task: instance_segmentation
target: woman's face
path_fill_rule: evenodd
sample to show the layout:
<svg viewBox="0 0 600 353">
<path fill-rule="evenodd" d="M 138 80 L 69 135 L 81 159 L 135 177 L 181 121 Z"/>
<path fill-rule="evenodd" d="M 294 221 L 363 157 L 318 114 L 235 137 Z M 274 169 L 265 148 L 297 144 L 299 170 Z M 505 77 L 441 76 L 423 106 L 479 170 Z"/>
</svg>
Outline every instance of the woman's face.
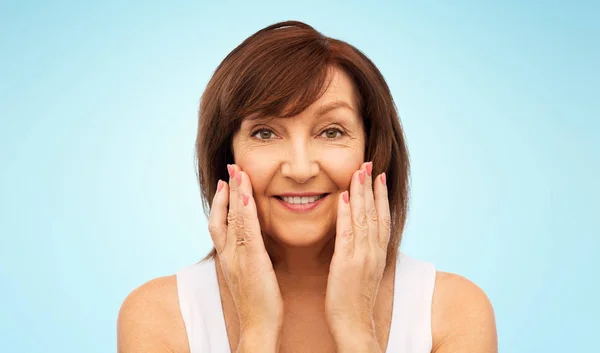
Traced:
<svg viewBox="0 0 600 353">
<path fill-rule="evenodd" d="M 250 176 L 262 231 L 266 235 L 288 246 L 308 246 L 325 241 L 334 235 L 339 194 L 349 188 L 352 175 L 364 161 L 365 137 L 362 119 L 358 112 L 355 88 L 349 76 L 340 69 L 333 69 L 331 84 L 323 96 L 300 114 L 291 118 L 276 118 L 269 120 L 244 120 L 239 131 L 233 137 L 233 147 L 235 163 Z M 320 199 L 314 199 L 326 195 Z"/>
</svg>

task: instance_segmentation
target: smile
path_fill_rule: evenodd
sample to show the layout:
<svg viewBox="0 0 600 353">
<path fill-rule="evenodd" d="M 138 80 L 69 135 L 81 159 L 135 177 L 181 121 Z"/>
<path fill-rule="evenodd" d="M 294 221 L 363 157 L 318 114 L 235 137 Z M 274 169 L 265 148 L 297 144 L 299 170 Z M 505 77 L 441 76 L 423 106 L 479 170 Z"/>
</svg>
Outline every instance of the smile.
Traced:
<svg viewBox="0 0 600 353">
<path fill-rule="evenodd" d="M 320 194 L 322 195 L 300 196 L 278 196 L 274 197 L 279 201 L 279 203 L 283 206 L 289 210 L 297 212 L 305 212 L 310 211 L 316 208 L 329 194 Z"/>
<path fill-rule="evenodd" d="M 293 196 L 295 197 L 287 196 L 282 196 L 281 198 L 286 202 L 292 204 L 303 204 L 312 203 L 320 199 L 326 195 L 324 193 L 323 195 L 319 195 L 307 197 L 303 197 Z"/>
</svg>

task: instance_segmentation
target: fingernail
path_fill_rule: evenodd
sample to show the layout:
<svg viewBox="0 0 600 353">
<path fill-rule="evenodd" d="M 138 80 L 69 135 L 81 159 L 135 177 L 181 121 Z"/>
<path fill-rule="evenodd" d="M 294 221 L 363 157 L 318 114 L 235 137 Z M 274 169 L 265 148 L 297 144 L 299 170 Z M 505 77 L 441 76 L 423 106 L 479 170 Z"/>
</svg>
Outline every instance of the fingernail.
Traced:
<svg viewBox="0 0 600 353">
<path fill-rule="evenodd" d="M 381 178 L 380 178 L 383 185 L 386 185 L 386 177 L 385 173 L 382 173 L 381 176 Z"/>
<path fill-rule="evenodd" d="M 360 184 L 364 184 L 365 174 L 365 172 L 361 170 L 359 173 L 359 178 Z"/>
<path fill-rule="evenodd" d="M 242 177 L 241 173 L 237 173 L 235 176 L 235 178 L 237 182 L 238 185 L 241 185 L 241 177 Z"/>
<path fill-rule="evenodd" d="M 229 175 L 232 180 L 235 176 L 235 168 L 232 168 L 234 167 L 228 164 L 227 166 L 228 172 Z"/>
<path fill-rule="evenodd" d="M 373 175 L 372 174 L 372 161 L 366 164 L 366 170 L 369 176 Z"/>
<path fill-rule="evenodd" d="M 242 195 L 243 203 L 244 206 L 247 206 L 249 201 L 249 196 L 247 194 L 243 193 Z"/>
<path fill-rule="evenodd" d="M 222 187 L 223 189 L 223 184 L 221 180 L 218 181 L 217 192 L 221 191 Z"/>
<path fill-rule="evenodd" d="M 342 197 L 344 202 L 347 204 L 349 203 L 349 199 L 348 192 L 346 191 L 342 193 Z"/>
</svg>

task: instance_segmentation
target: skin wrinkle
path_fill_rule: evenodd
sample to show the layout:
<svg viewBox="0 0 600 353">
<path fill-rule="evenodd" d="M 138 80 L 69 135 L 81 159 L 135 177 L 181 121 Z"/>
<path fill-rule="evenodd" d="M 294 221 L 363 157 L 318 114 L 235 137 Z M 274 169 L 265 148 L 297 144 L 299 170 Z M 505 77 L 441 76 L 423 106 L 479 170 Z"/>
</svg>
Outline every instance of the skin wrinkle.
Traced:
<svg viewBox="0 0 600 353">
<path fill-rule="evenodd" d="M 248 144 L 243 148 L 253 148 L 265 146 L 269 144 L 269 142 L 259 142 L 253 143 L 251 134 L 263 128 L 273 131 L 275 135 L 280 136 L 287 137 L 291 136 L 285 127 L 273 121 L 269 123 L 260 123 L 250 126 L 242 127 L 241 132 L 244 136 L 243 141 Z M 316 129 L 318 134 L 320 134 L 329 128 L 337 128 L 333 125 L 339 124 L 347 138 L 352 141 L 331 141 L 326 143 L 335 144 L 341 144 L 348 147 L 355 147 L 358 138 L 356 130 L 363 127 L 358 127 L 354 124 L 345 123 L 343 118 L 339 119 L 331 118 L 324 122 Z M 343 125 L 354 125 L 352 129 Z M 284 135 L 278 132 L 282 130 L 286 132 Z M 279 125 L 280 129 L 275 127 Z"/>
<path fill-rule="evenodd" d="M 335 228 L 338 194 L 349 189 L 351 177 L 364 161 L 365 140 L 362 119 L 356 107 L 356 93 L 353 81 L 341 70 L 335 69 L 328 90 L 305 111 L 295 117 L 249 117 L 243 120 L 232 141 L 235 163 L 248 174 L 251 181 L 259 219 L 269 252 L 274 255 L 274 268 L 289 273 L 312 275 L 323 275 L 328 272 L 330 260 L 334 250 Z M 275 195 L 287 192 L 303 192 L 308 191 L 329 193 L 317 211 L 306 214 L 293 214 L 283 209 Z M 327 129 L 339 129 L 335 139 L 327 138 Z M 262 129 L 271 130 L 271 134 L 257 132 Z M 267 142 L 257 140 L 267 136 Z"/>
</svg>

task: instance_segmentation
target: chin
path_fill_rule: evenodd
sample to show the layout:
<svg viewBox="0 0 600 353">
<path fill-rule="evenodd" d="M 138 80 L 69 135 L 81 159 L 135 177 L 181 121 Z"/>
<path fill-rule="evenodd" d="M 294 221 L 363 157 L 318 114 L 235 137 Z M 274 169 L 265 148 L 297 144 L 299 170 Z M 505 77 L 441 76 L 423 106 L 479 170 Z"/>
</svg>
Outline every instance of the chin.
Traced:
<svg viewBox="0 0 600 353">
<path fill-rule="evenodd" d="M 293 224 L 283 224 L 275 226 L 275 231 L 271 233 L 271 236 L 276 242 L 289 247 L 307 247 L 319 245 L 331 237 L 330 227 L 328 227 L 321 225 L 316 225 L 312 222 L 308 224 L 303 224 L 296 222 Z"/>
</svg>

